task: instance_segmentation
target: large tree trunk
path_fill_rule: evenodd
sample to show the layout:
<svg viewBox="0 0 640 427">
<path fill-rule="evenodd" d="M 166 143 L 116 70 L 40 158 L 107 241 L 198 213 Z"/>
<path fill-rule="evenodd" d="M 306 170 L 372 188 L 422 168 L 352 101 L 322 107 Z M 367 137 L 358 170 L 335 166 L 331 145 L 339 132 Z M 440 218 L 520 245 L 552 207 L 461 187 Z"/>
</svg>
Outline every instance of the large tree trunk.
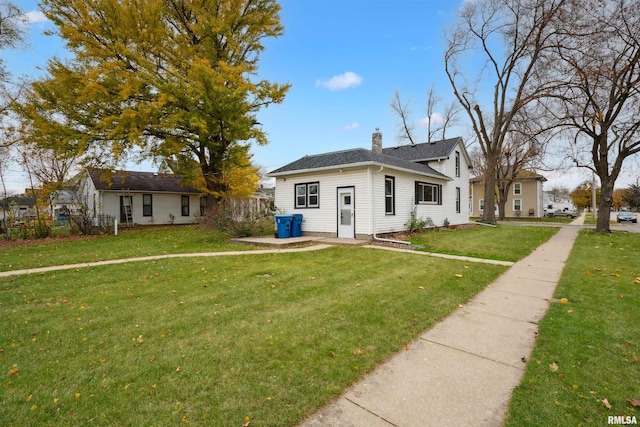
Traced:
<svg viewBox="0 0 640 427">
<path fill-rule="evenodd" d="M 496 182 L 495 171 L 495 159 L 488 159 L 487 165 L 484 177 L 484 203 L 483 218 L 484 222 L 491 224 L 496 224 L 495 211 L 495 186 Z"/>
<path fill-rule="evenodd" d="M 609 176 L 604 177 L 600 177 L 601 181 L 601 190 L 600 199 L 598 205 L 598 211 L 596 227 L 596 232 L 603 233 L 610 233 L 610 214 L 613 201 L 613 191 L 615 182 L 616 181 Z"/>
<path fill-rule="evenodd" d="M 219 205 L 222 201 L 227 190 L 227 187 L 222 178 L 222 172 L 213 166 L 209 165 L 202 165 L 201 168 L 205 179 L 207 191 L 206 198 L 207 196 L 207 209 L 213 208 Z"/>
</svg>

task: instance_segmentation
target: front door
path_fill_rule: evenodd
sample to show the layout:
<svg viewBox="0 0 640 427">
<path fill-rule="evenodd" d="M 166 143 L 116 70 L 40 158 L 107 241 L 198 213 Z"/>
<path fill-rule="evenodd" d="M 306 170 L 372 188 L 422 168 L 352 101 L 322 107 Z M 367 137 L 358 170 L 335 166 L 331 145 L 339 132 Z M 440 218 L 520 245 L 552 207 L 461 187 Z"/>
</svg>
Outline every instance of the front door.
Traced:
<svg viewBox="0 0 640 427">
<path fill-rule="evenodd" d="M 352 186 L 347 188 L 338 188 L 338 208 L 337 212 L 338 234 L 338 238 L 355 238 L 355 219 L 354 196 L 354 189 Z"/>
</svg>

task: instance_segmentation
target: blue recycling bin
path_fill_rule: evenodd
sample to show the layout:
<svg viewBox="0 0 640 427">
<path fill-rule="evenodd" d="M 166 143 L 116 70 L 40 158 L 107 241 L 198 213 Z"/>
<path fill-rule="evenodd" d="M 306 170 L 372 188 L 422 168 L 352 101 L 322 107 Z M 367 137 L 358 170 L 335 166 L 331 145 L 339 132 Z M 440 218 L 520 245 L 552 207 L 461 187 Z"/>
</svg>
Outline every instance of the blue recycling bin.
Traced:
<svg viewBox="0 0 640 427">
<path fill-rule="evenodd" d="M 291 227 L 293 220 L 293 215 L 286 214 L 284 215 L 275 215 L 276 223 L 276 228 L 277 238 L 291 238 Z"/>
<path fill-rule="evenodd" d="M 301 214 L 293 214 L 292 224 L 291 231 L 291 237 L 301 237 L 302 235 L 302 223 L 303 215 Z"/>
</svg>

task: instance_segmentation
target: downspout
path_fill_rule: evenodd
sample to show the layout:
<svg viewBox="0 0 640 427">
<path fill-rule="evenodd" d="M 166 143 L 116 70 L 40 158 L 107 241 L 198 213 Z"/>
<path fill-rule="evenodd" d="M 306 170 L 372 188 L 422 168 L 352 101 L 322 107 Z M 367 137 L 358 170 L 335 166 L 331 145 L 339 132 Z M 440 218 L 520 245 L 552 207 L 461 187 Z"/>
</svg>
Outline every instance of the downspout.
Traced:
<svg viewBox="0 0 640 427">
<path fill-rule="evenodd" d="M 382 172 L 384 170 L 384 166 L 381 166 L 379 170 L 371 173 L 371 183 L 370 188 L 372 193 L 370 198 L 371 202 L 371 206 L 372 224 L 373 225 L 372 234 L 374 240 L 377 241 L 392 243 L 412 245 L 412 243 L 404 241 L 392 239 L 381 238 L 377 237 L 376 232 L 375 221 L 376 217 L 375 212 L 375 201 L 373 196 L 374 180 L 374 174 Z"/>
</svg>

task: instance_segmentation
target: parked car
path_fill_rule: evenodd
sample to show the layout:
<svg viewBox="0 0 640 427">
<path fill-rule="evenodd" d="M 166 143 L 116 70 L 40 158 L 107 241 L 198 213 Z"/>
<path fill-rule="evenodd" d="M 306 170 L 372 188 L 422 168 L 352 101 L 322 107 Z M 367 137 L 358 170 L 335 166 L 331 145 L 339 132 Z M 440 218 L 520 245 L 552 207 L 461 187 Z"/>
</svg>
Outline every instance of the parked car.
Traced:
<svg viewBox="0 0 640 427">
<path fill-rule="evenodd" d="M 617 214 L 617 222 L 620 223 L 624 221 L 628 221 L 633 223 L 637 223 L 637 217 L 635 213 L 622 211 Z"/>
<path fill-rule="evenodd" d="M 577 213 L 573 211 L 567 210 L 562 210 L 558 209 L 558 210 L 552 212 L 548 212 L 547 215 L 549 217 L 565 217 L 570 218 L 572 219 L 577 217 Z"/>
</svg>

